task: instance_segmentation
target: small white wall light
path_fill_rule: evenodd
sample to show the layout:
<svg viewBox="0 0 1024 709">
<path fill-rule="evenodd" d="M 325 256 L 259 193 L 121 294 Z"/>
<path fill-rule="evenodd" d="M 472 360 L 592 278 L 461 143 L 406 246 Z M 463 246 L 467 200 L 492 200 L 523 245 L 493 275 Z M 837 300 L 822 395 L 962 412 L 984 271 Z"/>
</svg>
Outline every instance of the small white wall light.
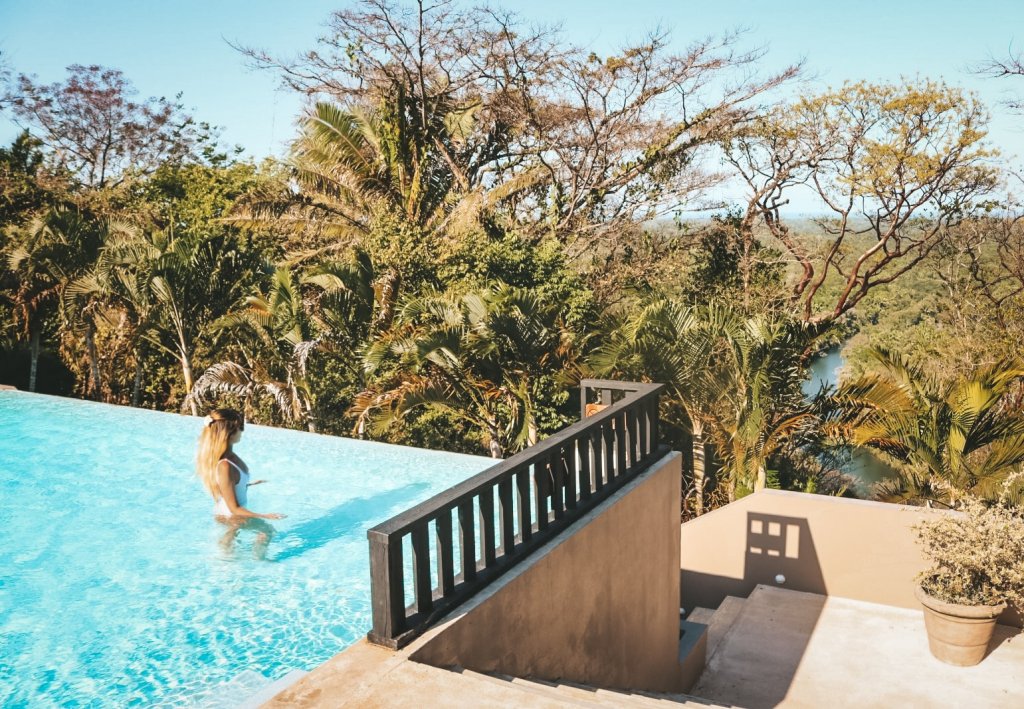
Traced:
<svg viewBox="0 0 1024 709">
<path fill-rule="evenodd" d="M 786 577 L 782 574 L 777 574 L 774 579 L 777 584 L 784 584 L 786 581 Z"/>
</svg>

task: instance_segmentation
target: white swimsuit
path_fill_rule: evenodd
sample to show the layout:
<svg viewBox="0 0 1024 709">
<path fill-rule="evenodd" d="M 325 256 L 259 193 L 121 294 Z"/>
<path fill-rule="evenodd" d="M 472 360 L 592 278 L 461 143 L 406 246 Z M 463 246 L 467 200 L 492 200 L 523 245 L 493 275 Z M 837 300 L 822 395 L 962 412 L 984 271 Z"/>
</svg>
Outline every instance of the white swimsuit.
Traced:
<svg viewBox="0 0 1024 709">
<path fill-rule="evenodd" d="M 239 472 L 239 481 L 235 485 L 235 492 L 236 502 L 238 506 L 243 507 L 247 505 L 247 489 L 250 477 L 249 473 L 227 458 L 225 458 L 218 462 L 227 462 Z M 214 514 L 217 516 L 231 516 L 231 512 L 222 496 L 216 500 Z"/>
</svg>

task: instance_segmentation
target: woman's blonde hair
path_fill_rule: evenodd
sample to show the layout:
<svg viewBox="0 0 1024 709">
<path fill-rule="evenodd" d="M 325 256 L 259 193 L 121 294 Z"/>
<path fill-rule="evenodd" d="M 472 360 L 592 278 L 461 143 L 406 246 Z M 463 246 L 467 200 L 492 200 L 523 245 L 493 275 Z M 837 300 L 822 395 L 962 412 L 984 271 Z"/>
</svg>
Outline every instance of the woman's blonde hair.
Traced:
<svg viewBox="0 0 1024 709">
<path fill-rule="evenodd" d="M 196 460 L 196 473 L 215 500 L 218 500 L 221 496 L 217 478 L 217 467 L 227 449 L 230 439 L 238 432 L 244 429 L 244 416 L 234 409 L 216 409 L 206 417 L 204 427 L 199 438 Z"/>
</svg>

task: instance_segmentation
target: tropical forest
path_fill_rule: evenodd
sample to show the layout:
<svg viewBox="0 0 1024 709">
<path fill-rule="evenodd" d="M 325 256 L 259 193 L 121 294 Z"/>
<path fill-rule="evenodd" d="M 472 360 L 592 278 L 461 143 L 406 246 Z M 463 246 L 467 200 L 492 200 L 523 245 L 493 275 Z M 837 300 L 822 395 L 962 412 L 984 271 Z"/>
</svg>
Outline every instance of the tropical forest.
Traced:
<svg viewBox="0 0 1024 709">
<path fill-rule="evenodd" d="M 147 98 L 126 70 L 78 63 L 49 84 L 0 53 L 0 111 L 20 132 L 0 149 L 0 383 L 35 392 L 194 415 L 232 405 L 252 422 L 503 459 L 577 421 L 581 378 L 663 382 L 662 432 L 683 456 L 683 516 L 689 519 L 764 487 L 953 508 L 967 497 L 1019 499 L 1024 488 L 1024 216 L 1022 175 L 988 135 L 992 112 L 1019 116 L 1020 104 L 987 105 L 962 87 L 925 76 L 807 88 L 815 67 L 769 54 L 741 30 L 690 41 L 658 29 L 605 55 L 577 46 L 556 27 L 537 26 L 499 7 L 364 0 L 330 14 L 315 45 L 292 57 L 239 43 L 238 60 L 304 98 L 283 155 L 255 158 L 223 140 L 219 129 L 175 97 Z M 978 61 L 972 76 L 1024 97 L 1024 58 L 1012 53 Z M 837 363 L 833 377 L 814 375 L 825 360 Z"/>
</svg>

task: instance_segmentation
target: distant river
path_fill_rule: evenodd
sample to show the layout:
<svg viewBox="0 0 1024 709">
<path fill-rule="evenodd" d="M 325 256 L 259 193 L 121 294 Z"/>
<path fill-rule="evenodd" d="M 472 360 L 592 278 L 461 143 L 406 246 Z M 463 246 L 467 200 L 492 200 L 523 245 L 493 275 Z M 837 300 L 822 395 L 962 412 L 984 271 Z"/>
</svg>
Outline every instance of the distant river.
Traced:
<svg viewBox="0 0 1024 709">
<path fill-rule="evenodd" d="M 802 387 L 804 395 L 809 398 L 814 396 L 823 386 L 836 387 L 845 361 L 842 352 L 842 345 L 837 345 L 826 350 L 816 357 L 810 366 L 811 377 Z M 859 479 L 867 486 L 891 476 L 893 471 L 891 467 L 874 456 L 871 452 L 861 449 L 851 449 L 848 463 L 841 466 L 842 471 Z"/>
</svg>

